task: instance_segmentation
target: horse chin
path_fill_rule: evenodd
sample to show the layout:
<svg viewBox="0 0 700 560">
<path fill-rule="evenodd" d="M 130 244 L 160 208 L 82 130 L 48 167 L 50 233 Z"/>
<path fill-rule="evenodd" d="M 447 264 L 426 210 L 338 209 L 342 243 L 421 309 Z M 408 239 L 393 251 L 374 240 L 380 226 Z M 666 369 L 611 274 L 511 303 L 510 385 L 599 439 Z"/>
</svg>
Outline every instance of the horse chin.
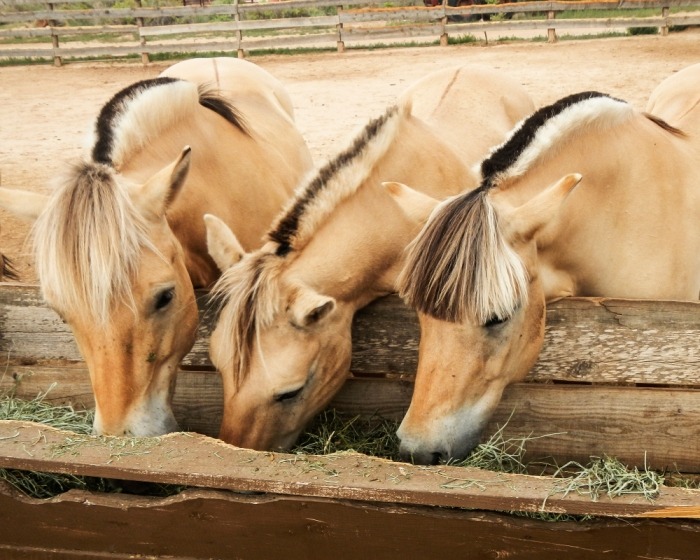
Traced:
<svg viewBox="0 0 700 560">
<path fill-rule="evenodd" d="M 302 430 L 299 430 L 292 433 L 283 436 L 277 439 L 277 441 L 271 447 L 272 451 L 285 452 L 290 450 L 295 444 Z"/>
<path fill-rule="evenodd" d="M 118 426 L 107 426 L 102 420 L 99 412 L 96 412 L 93 424 L 93 434 L 104 436 L 150 437 L 159 436 L 179 431 L 179 425 L 171 410 L 160 410 L 153 414 L 144 414 L 140 410 L 138 414 L 127 417 L 126 422 Z"/>
<path fill-rule="evenodd" d="M 441 463 L 460 461 L 466 458 L 479 443 L 487 420 L 471 418 L 468 422 L 458 416 L 444 420 L 437 426 L 433 426 L 433 435 L 413 433 L 402 424 L 397 431 L 397 435 L 400 441 L 399 450 L 399 456 L 402 461 L 422 465 L 435 465 Z"/>
</svg>

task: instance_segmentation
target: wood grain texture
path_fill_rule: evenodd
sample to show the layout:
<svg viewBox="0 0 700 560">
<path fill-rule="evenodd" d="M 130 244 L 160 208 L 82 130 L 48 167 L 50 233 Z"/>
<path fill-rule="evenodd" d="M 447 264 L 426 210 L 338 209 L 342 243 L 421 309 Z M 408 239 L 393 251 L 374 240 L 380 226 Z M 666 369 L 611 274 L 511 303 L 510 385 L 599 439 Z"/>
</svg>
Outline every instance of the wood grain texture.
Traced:
<svg viewBox="0 0 700 560">
<path fill-rule="evenodd" d="M 429 467 L 393 462 L 354 453 L 319 456 L 258 452 L 235 447 L 205 436 L 183 433 L 170 434 L 159 438 L 130 438 L 82 436 L 30 422 L 0 421 L 0 467 L 182 485 L 242 492 L 258 492 L 299 497 L 337 499 L 392 504 L 424 505 L 512 512 L 547 512 L 619 517 L 643 517 L 672 507 L 677 514 L 686 507 L 690 518 L 700 506 L 700 490 L 662 487 L 654 502 L 632 495 L 594 500 L 587 496 L 565 491 L 566 482 L 550 477 L 505 474 L 465 467 L 441 466 Z"/>
<path fill-rule="evenodd" d="M 551 457 L 560 463 L 572 460 L 587 462 L 591 456 L 606 454 L 638 467 L 651 466 L 692 473 L 700 471 L 700 393 L 697 339 L 700 316 L 697 302 L 658 302 L 569 298 L 549 305 L 546 347 L 527 382 L 508 388 L 483 437 L 487 438 L 504 424 L 506 437 L 548 436 L 528 442 L 528 459 Z M 94 406 L 89 378 L 67 327 L 42 302 L 35 286 L 14 285 L 0 287 L 0 350 L 6 357 L 0 378 L 0 390 L 13 390 L 18 397 L 31 398 L 46 393 L 47 400 L 90 408 Z M 348 414 L 375 415 L 400 420 L 408 407 L 412 393 L 412 373 L 416 361 L 419 331 L 414 313 L 393 296 L 376 302 L 357 314 L 353 328 L 353 370 L 358 376 L 350 378 L 330 406 Z M 204 293 L 199 293 L 201 316 L 198 341 L 180 371 L 173 405 L 182 429 L 217 436 L 222 415 L 221 377 L 211 369 L 207 354 L 207 339 L 216 314 Z"/>
<path fill-rule="evenodd" d="M 657 469 L 693 473 L 700 472 L 700 439 L 697 434 L 700 423 L 700 389 L 534 384 L 517 384 L 508 388 L 483 435 L 484 441 L 504 425 L 504 438 L 528 438 L 526 460 L 554 459 L 559 465 L 571 460 L 587 463 L 591 456 L 612 456 L 631 466 L 642 468 L 647 465 Z M 30 399 L 47 391 L 46 401 L 90 408 L 94 406 L 87 371 L 76 367 L 39 369 L 35 367 L 10 367 L 0 386 L 0 390 L 12 389 L 18 397 Z M 174 411 L 182 429 L 217 437 L 222 417 L 222 391 L 220 376 L 214 372 L 182 371 L 179 376 L 174 402 Z M 376 415 L 399 421 L 407 409 L 412 395 L 412 382 L 407 380 L 363 379 L 350 378 L 330 406 L 342 413 L 367 417 Z"/>
<path fill-rule="evenodd" d="M 424 559 L 515 558 L 523 560 L 588 560 L 606 556 L 614 549 L 616 560 L 694 559 L 700 534 L 700 522 L 636 519 L 550 523 L 488 512 L 380 504 L 342 500 L 298 498 L 289 496 L 247 495 L 221 491 L 190 489 L 177 496 L 163 499 L 123 495 L 95 495 L 79 491 L 46 501 L 26 499 L 5 488 L 0 488 L 0 556 L 6 560 L 126 559 L 162 557 L 187 560 L 221 559 L 258 560 L 280 557 L 291 560 L 338 560 L 364 558 L 388 560 Z"/>
<path fill-rule="evenodd" d="M 571 382 L 700 386 L 700 303 L 605 299 L 601 298 L 567 298 L 548 305 L 546 335 L 543 350 L 529 377 L 533 381 L 564 381 Z M 45 307 L 35 286 L 19 285 L 3 285 L 0 289 L 0 353 L 8 357 L 10 363 L 34 363 L 51 359 L 82 360 L 69 329 L 54 312 Z M 373 303 L 357 314 L 353 326 L 353 354 L 351 369 L 356 375 L 413 374 L 416 369 L 420 333 L 415 313 L 404 305 L 397 296 L 389 296 Z M 208 355 L 208 338 L 216 313 L 205 292 L 199 292 L 200 320 L 197 342 L 182 364 L 187 367 L 212 367 Z"/>
</svg>

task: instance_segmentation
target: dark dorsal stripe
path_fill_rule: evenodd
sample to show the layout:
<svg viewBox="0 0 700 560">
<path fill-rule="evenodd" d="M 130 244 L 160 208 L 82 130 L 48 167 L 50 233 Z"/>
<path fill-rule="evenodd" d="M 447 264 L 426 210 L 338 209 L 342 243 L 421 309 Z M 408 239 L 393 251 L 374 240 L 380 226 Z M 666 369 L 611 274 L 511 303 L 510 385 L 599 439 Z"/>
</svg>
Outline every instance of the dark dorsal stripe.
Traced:
<svg viewBox="0 0 700 560">
<path fill-rule="evenodd" d="M 491 188 L 496 177 L 510 168 L 533 141 L 539 129 L 546 125 L 548 121 L 555 117 L 570 107 L 588 99 L 599 98 L 608 98 L 618 100 L 606 94 L 594 91 L 588 91 L 567 96 L 550 105 L 539 109 L 526 119 L 510 138 L 481 163 L 482 180 L 482 187 L 486 189 Z"/>
<path fill-rule="evenodd" d="M 203 106 L 213 111 L 218 114 L 245 134 L 249 136 L 247 125 L 243 116 L 229 101 L 205 85 L 199 86 L 199 103 Z"/>
<path fill-rule="evenodd" d="M 177 78 L 167 77 L 159 77 L 137 82 L 123 89 L 114 95 L 111 100 L 104 105 L 98 116 L 96 124 L 96 131 L 97 139 L 93 147 L 92 156 L 94 162 L 113 166 L 112 155 L 114 151 L 114 129 L 117 118 L 128 109 L 129 102 L 151 88 L 183 81 Z M 245 133 L 247 132 L 243 119 L 229 102 L 204 86 L 199 86 L 199 101 L 201 105 L 217 113 Z"/>
<path fill-rule="evenodd" d="M 114 141 L 114 126 L 117 116 L 123 112 L 128 102 L 150 88 L 179 81 L 175 78 L 161 77 L 137 82 L 123 89 L 114 95 L 103 107 L 99 114 L 96 125 L 97 139 L 93 148 L 92 157 L 95 162 L 112 166 L 112 156 Z"/>
<path fill-rule="evenodd" d="M 351 146 L 325 165 L 313 180 L 296 199 L 294 203 L 285 215 L 278 223 L 277 227 L 267 235 L 270 239 L 278 243 L 276 254 L 283 257 L 292 250 L 292 240 L 298 230 L 301 219 L 310 204 L 327 185 L 330 180 L 343 168 L 350 164 L 377 135 L 389 118 L 397 112 L 397 107 L 393 105 L 384 115 L 369 122 L 362 133 L 355 140 Z"/>
</svg>

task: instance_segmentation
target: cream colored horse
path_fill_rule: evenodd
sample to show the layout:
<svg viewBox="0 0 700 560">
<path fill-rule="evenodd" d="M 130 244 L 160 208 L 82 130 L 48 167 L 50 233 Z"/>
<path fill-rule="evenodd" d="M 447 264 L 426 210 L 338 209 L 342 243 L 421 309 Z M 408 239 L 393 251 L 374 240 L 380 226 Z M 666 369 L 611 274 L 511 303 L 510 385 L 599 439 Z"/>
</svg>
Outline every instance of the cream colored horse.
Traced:
<svg viewBox="0 0 700 560">
<path fill-rule="evenodd" d="M 564 296 L 599 296 L 696 300 L 700 293 L 700 182 L 700 145 L 697 128 L 681 131 L 618 100 L 594 92 L 568 97 L 540 110 L 512 132 L 511 137 L 483 162 L 481 188 L 452 200 L 438 208 L 412 246 L 400 280 L 402 296 L 419 311 L 421 334 L 418 370 L 411 405 L 398 431 L 402 456 L 419 464 L 464 457 L 476 445 L 507 384 L 523 379 L 536 360 L 543 343 L 546 301 Z M 694 80 L 693 87 L 675 91 L 674 99 L 687 109 L 693 106 L 681 101 L 697 99 L 700 80 Z M 654 110 L 663 115 L 661 103 Z M 695 119 L 700 111 L 695 100 Z"/>
<path fill-rule="evenodd" d="M 157 78 L 139 82 L 117 93 L 100 111 L 91 156 L 69 168 L 63 181 L 49 198 L 6 188 L 0 192 L 0 204 L 17 213 L 37 218 L 34 233 L 36 267 L 46 302 L 69 323 L 89 369 L 96 402 L 95 431 L 102 434 L 157 435 L 178 429 L 171 403 L 179 362 L 193 345 L 199 316 L 193 288 L 208 287 L 216 281 L 220 272 L 207 252 L 203 215 L 215 211 L 235 232 L 242 246 L 250 250 L 257 247 L 274 217 L 312 165 L 307 146 L 294 125 L 291 104 L 278 81 L 254 64 L 236 59 L 192 59 L 174 65 Z"/>
<path fill-rule="evenodd" d="M 319 171 L 291 202 L 268 233 L 269 242 L 260 250 L 243 255 L 233 235 L 208 215 L 211 251 L 226 270 L 214 291 L 223 299 L 219 321 L 211 338 L 211 358 L 223 375 L 225 404 L 220 438 L 237 445 L 259 449 L 283 449 L 292 445 L 309 420 L 326 406 L 347 378 L 351 352 L 351 324 L 354 312 L 377 297 L 393 292 L 405 247 L 419 230 L 434 205 L 433 199 L 393 183 L 383 188 L 382 181 L 410 181 L 430 196 L 442 198 L 476 186 L 476 177 L 470 166 L 481 159 L 490 147 L 501 141 L 512 125 L 534 109 L 531 100 L 517 83 L 491 70 L 474 66 L 438 71 L 410 88 L 384 115 L 370 122 L 350 146 Z M 411 213 L 403 212 L 398 202 L 409 196 Z"/>
</svg>

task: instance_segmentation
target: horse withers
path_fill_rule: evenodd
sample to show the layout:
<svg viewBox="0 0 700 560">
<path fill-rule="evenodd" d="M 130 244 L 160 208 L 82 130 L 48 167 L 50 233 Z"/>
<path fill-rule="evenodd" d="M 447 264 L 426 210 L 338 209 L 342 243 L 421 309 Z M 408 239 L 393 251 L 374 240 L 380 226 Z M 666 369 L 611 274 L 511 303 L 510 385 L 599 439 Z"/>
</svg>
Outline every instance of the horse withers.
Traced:
<svg viewBox="0 0 700 560">
<path fill-rule="evenodd" d="M 563 296 L 594 296 L 696 300 L 700 292 L 700 185 L 696 179 L 700 168 L 699 129 L 679 129 L 655 116 L 634 110 L 629 104 L 598 93 L 591 92 L 569 96 L 532 114 L 481 164 L 482 180 L 479 188 L 437 208 L 411 248 L 400 278 L 401 294 L 418 312 L 421 328 L 418 370 L 410 407 L 398 431 L 402 457 L 417 464 L 464 458 L 477 443 L 506 385 L 523 379 L 534 364 L 543 344 L 546 302 Z M 696 102 L 700 79 L 674 91 L 674 104 L 685 98 L 685 110 L 673 113 L 685 116 L 672 124 L 681 126 L 700 113 Z M 663 115 L 660 103 L 654 111 Z"/>
<path fill-rule="evenodd" d="M 409 89 L 384 114 L 370 122 L 345 151 L 326 164 L 289 203 L 267 235 L 268 242 L 259 250 L 243 254 L 238 250 L 234 235 L 209 215 L 211 251 L 226 270 L 214 291 L 221 298 L 221 312 L 210 342 L 210 356 L 224 378 L 224 417 L 219 437 L 235 445 L 259 449 L 284 449 L 290 447 L 313 416 L 326 406 L 348 377 L 351 352 L 351 325 L 354 312 L 376 298 L 395 291 L 395 283 L 405 249 L 435 205 L 434 199 L 455 195 L 478 184 L 471 166 L 482 159 L 490 147 L 500 142 L 515 123 L 535 108 L 522 88 L 506 76 L 484 67 L 467 66 L 434 72 Z M 411 182 L 420 186 L 421 193 L 411 191 L 395 181 Z"/>
<path fill-rule="evenodd" d="M 96 403 L 94 430 L 101 434 L 144 436 L 161 434 L 178 429 L 171 407 L 178 364 L 194 343 L 198 317 L 194 288 L 209 287 L 221 273 L 207 251 L 203 215 L 215 211 L 234 232 L 247 251 L 256 248 L 274 217 L 313 164 L 305 142 L 294 125 L 290 102 L 278 80 L 251 62 L 226 58 L 188 60 L 174 65 L 157 78 L 136 83 L 115 94 L 100 110 L 90 156 L 68 168 L 62 181 L 50 197 L 3 188 L 0 203 L 11 210 L 37 219 L 33 231 L 36 270 L 46 302 L 70 325 L 89 370 Z"/>
</svg>

